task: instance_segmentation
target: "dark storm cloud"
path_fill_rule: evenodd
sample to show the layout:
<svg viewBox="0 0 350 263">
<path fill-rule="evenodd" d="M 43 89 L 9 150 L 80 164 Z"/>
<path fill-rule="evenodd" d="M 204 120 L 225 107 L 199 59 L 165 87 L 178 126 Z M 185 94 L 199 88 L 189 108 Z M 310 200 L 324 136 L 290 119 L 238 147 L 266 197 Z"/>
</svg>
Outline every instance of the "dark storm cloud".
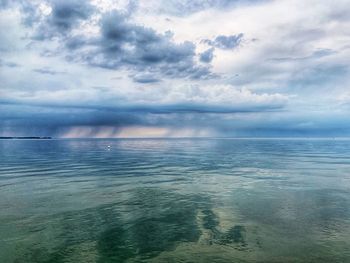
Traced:
<svg viewBox="0 0 350 263">
<path fill-rule="evenodd" d="M 111 111 L 107 109 L 79 108 L 71 108 L 67 107 L 57 108 L 53 108 L 49 106 L 40 106 L 13 104 L 4 104 L 0 103 L 1 121 L 0 134 L 10 133 L 21 136 L 59 136 L 73 128 L 78 126 L 87 127 L 89 131 L 88 135 L 92 137 L 107 127 L 113 128 L 113 133 L 124 127 L 136 126 L 165 127 L 173 129 L 188 127 L 193 127 L 198 129 L 211 127 L 216 129 L 218 133 L 223 136 L 250 136 L 254 137 L 265 136 L 307 136 L 312 135 L 323 136 L 332 135 L 337 136 L 347 134 L 350 130 L 348 118 L 343 116 L 333 116 L 333 118 L 325 118 L 322 116 L 305 116 L 301 117 L 291 116 L 288 118 L 269 118 L 261 120 L 253 118 L 249 124 L 244 120 L 239 117 L 242 113 L 247 118 L 254 116 L 255 112 L 236 112 L 224 114 L 213 112 L 173 112 L 170 114 L 155 114 L 148 111 Z M 300 127 L 299 123 L 312 120 L 312 125 L 308 127 Z M 231 121 L 224 120 L 226 115 L 232 118 Z M 342 128 L 339 130 L 339 123 L 343 123 Z"/>
<path fill-rule="evenodd" d="M 70 38 L 65 39 L 65 45 L 69 52 L 73 52 L 78 49 L 85 46 L 94 44 L 96 41 L 97 40 L 90 39 L 87 37 L 83 35 L 75 35 L 73 36 L 68 37 Z"/>
<path fill-rule="evenodd" d="M 23 25 L 31 27 L 37 25 L 37 31 L 34 36 L 34 39 L 39 40 L 51 39 L 52 37 L 65 34 L 80 22 L 89 18 L 94 12 L 95 8 L 89 1 L 81 0 L 53 0 L 43 1 L 43 3 L 48 3 L 51 8 L 51 13 L 46 17 L 44 19 L 39 10 L 39 2 L 24 0 L 16 0 L 12 1 L 4 0 L 0 0 L 0 9 L 13 8 L 20 8 Z"/>
<path fill-rule="evenodd" d="M 253 103 L 249 103 L 238 105 L 223 105 L 203 103 L 186 102 L 182 103 L 171 103 L 163 104 L 159 103 L 155 104 L 147 103 L 140 104 L 134 103 L 124 103 L 120 99 L 119 104 L 116 98 L 114 102 L 120 105 L 118 106 L 105 105 L 82 102 L 77 102 L 73 104 L 61 102 L 60 103 L 44 102 L 35 102 L 15 100 L 6 100 L 2 99 L 0 102 L 0 106 L 5 106 L 16 107 L 16 106 L 40 108 L 40 107 L 53 109 L 70 110 L 100 111 L 114 113 L 144 113 L 161 114 L 184 113 L 247 113 L 262 112 L 283 111 L 285 106 L 286 102 L 282 101 L 277 101 L 273 103 L 265 104 Z"/>
<path fill-rule="evenodd" d="M 204 62 L 205 63 L 210 63 L 214 57 L 214 50 L 216 49 L 212 48 L 209 48 L 209 49 L 200 54 L 200 61 Z"/>
<path fill-rule="evenodd" d="M 52 0 L 51 3 L 52 11 L 49 18 L 49 23 L 50 23 L 59 30 L 65 31 L 70 29 L 80 20 L 84 20 L 88 18 L 92 13 L 94 9 L 88 1 L 84 0 Z"/>
<path fill-rule="evenodd" d="M 34 39 L 38 40 L 42 40 L 49 39 L 55 36 L 64 35 L 70 32 L 71 29 L 79 24 L 81 21 L 86 20 L 92 15 L 95 10 L 95 8 L 91 5 L 89 1 L 81 0 L 51 0 L 49 2 L 52 9 L 50 15 L 43 20 L 38 27 Z"/>
<path fill-rule="evenodd" d="M 240 33 L 240 34 L 228 36 L 222 35 L 217 36 L 214 40 L 210 40 L 208 39 L 202 40 L 202 42 L 214 47 L 222 49 L 233 49 L 239 46 L 243 38 L 243 33 Z"/>
<path fill-rule="evenodd" d="M 116 11 L 104 14 L 100 22 L 100 36 L 97 38 L 90 39 L 79 36 L 74 36 L 68 39 L 66 43 L 66 48 L 71 51 L 75 51 L 75 54 L 71 54 L 68 58 L 72 60 L 80 60 L 92 66 L 110 69 L 117 69 L 121 67 L 125 67 L 140 72 L 144 72 L 148 73 L 155 72 L 170 78 L 180 78 L 205 79 L 213 76 L 210 72 L 209 68 L 196 65 L 194 59 L 196 55 L 195 50 L 195 46 L 192 42 L 186 41 L 182 43 L 174 43 L 172 39 L 172 32 L 167 32 L 160 34 L 153 29 L 131 23 L 128 19 L 128 15 Z M 87 51 L 81 48 L 88 47 Z"/>
<path fill-rule="evenodd" d="M 47 103 L 22 103 L 18 101 L 2 101 L 0 104 L 0 110 L 2 113 L 0 120 L 3 125 L 0 128 L 0 133 L 10 132 L 22 136 L 38 136 L 58 136 L 74 127 L 81 126 L 87 127 L 91 130 L 88 135 L 94 137 L 94 133 L 98 133 L 106 127 L 111 127 L 116 130 L 126 127 L 135 126 L 167 127 L 175 129 L 179 127 L 184 127 L 188 126 L 197 127 L 207 127 L 208 123 L 219 127 L 223 124 L 219 121 L 223 113 L 228 114 L 253 114 L 254 110 L 250 108 L 239 108 L 221 107 L 216 105 L 208 106 L 190 104 L 174 105 L 138 105 L 121 107 L 117 107 L 78 105 L 50 105 Z M 266 105 L 266 109 L 255 109 L 260 110 L 275 111 Z"/>
<path fill-rule="evenodd" d="M 27 1 L 18 1 L 23 17 L 27 19 L 26 25 L 34 28 L 33 40 L 40 41 L 57 40 L 61 47 L 40 52 L 44 56 L 58 56 L 63 55 L 68 61 L 82 63 L 90 66 L 114 70 L 121 68 L 136 72 L 148 74 L 158 74 L 162 78 L 177 78 L 206 79 L 214 77 L 208 66 L 196 65 L 196 45 L 188 40 L 182 43 L 175 43 L 172 38 L 173 34 L 169 31 L 162 34 L 149 27 L 142 26 L 131 22 L 131 13 L 137 8 L 136 1 L 130 1 L 126 11 L 113 11 L 101 14 L 89 1 L 81 0 L 50 0 L 51 13 L 46 16 L 37 16 L 38 6 Z M 80 34 L 73 33 L 83 21 L 89 21 L 94 13 L 99 14 L 101 18 L 98 24 L 100 31 L 97 36 L 89 36 L 81 32 Z M 135 80 L 141 83 L 143 79 Z"/>
<path fill-rule="evenodd" d="M 2 124 L 0 127 L 0 133 L 10 132 L 22 136 L 38 135 L 51 136 L 56 136 L 66 129 L 76 126 L 86 126 L 95 127 L 96 130 L 101 126 L 109 125 L 118 129 L 118 128 L 130 125 L 142 125 L 144 122 L 143 117 L 138 114 L 129 113 L 121 112 L 123 113 L 81 108 L 59 107 L 25 105 L 15 104 L 0 104 L 0 110 L 2 113 L 0 120 Z"/>
</svg>

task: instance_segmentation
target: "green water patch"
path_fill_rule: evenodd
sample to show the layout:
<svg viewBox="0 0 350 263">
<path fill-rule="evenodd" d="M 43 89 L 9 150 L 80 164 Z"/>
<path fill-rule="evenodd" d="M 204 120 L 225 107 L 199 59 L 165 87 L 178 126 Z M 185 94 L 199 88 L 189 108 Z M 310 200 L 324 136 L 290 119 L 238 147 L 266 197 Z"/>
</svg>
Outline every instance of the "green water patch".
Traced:
<svg viewBox="0 0 350 263">
<path fill-rule="evenodd" d="M 209 240 L 212 242 L 224 245 L 231 244 L 238 244 L 242 246 L 247 246 L 247 244 L 245 238 L 245 234 L 246 230 L 244 226 L 240 225 L 235 225 L 228 230 L 226 231 L 219 230 L 219 226 L 220 220 L 216 214 L 211 210 L 208 209 L 200 211 L 204 214 L 202 222 L 202 227 L 207 230 L 211 231 L 211 234 L 212 240 Z"/>
<path fill-rule="evenodd" d="M 162 251 L 173 250 L 181 242 L 195 242 L 199 239 L 201 232 L 196 221 L 197 212 L 204 204 L 208 204 L 208 200 L 203 201 L 203 198 L 196 196 L 185 196 L 175 193 L 153 188 L 134 189 L 128 199 L 123 202 L 108 204 L 92 208 L 65 212 L 48 216 L 38 216 L 29 221 L 19 229 L 17 234 L 23 236 L 22 240 L 16 243 L 16 254 L 12 262 L 18 263 L 23 262 L 29 263 L 34 262 L 38 263 L 85 262 L 124 262 L 136 257 L 143 260 L 158 256 Z M 20 225 L 21 221 L 16 223 Z"/>
<path fill-rule="evenodd" d="M 97 242 L 97 246 L 96 248 L 98 256 L 98 262 L 104 263 L 115 262 L 123 262 L 126 260 L 135 256 L 136 252 L 133 246 L 127 242 L 127 232 L 123 228 L 119 227 L 116 227 L 105 230 L 107 231 L 102 232 L 98 238 Z"/>
<path fill-rule="evenodd" d="M 13 218 L 6 241 L 8 246 L 15 246 L 14 253 L 8 253 L 5 263 L 83 263 L 142 262 L 228 262 L 233 259 L 237 262 L 274 262 L 270 260 L 275 258 L 279 262 L 306 262 L 306 258 L 320 262 L 334 258 L 339 262 L 346 262 L 350 255 L 345 253 L 348 242 L 349 231 L 343 227 L 348 210 L 345 206 L 342 212 L 336 205 L 335 201 L 340 200 L 347 205 L 346 199 L 341 199 L 334 193 L 322 195 L 318 192 L 304 192 L 297 196 L 287 192 L 282 194 L 286 199 L 280 199 L 280 192 L 271 192 L 254 189 L 236 191 L 219 200 L 215 200 L 204 194 L 186 194 L 155 187 L 133 189 L 122 195 L 117 192 L 108 198 L 114 202 L 83 209 L 76 209 L 58 213 L 35 215 L 24 218 Z M 301 196 L 310 198 L 303 201 L 297 198 Z M 300 213 L 312 208 L 313 213 Z"/>
<path fill-rule="evenodd" d="M 236 225 L 234 226 L 226 232 L 222 234 L 221 238 L 219 239 L 219 243 L 224 244 L 237 244 L 243 247 L 246 247 L 247 245 L 245 238 L 246 230 L 244 226 L 238 225 Z"/>
</svg>

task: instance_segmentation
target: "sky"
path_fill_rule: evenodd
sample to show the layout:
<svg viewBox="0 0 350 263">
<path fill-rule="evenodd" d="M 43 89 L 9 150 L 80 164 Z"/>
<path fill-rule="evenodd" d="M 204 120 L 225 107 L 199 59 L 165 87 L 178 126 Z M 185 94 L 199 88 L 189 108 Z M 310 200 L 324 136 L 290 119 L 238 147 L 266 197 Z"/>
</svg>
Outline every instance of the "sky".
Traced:
<svg viewBox="0 0 350 263">
<path fill-rule="evenodd" d="M 186 137 L 350 137 L 350 9 L 349 0 L 166 0 L 46 0 L 0 0 L 0 136 L 51 136 L 61 138 Z"/>
</svg>

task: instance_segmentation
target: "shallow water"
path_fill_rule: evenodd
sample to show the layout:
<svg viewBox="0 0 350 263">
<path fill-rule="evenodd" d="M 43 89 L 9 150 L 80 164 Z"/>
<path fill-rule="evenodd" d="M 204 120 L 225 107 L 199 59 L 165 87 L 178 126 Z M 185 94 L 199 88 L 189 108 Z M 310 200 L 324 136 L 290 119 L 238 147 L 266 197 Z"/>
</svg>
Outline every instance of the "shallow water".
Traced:
<svg viewBox="0 0 350 263">
<path fill-rule="evenodd" d="M 350 140 L 258 139 L 127 139 L 119 140 L 0 140 L 0 262 L 8 263 L 95 262 L 282 262 L 350 262 Z"/>
</svg>

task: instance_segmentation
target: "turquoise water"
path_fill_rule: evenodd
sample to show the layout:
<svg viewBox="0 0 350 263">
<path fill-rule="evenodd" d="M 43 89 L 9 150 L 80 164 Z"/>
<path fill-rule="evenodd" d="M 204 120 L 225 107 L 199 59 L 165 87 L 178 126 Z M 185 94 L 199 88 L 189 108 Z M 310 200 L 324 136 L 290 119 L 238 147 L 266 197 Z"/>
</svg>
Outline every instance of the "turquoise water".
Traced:
<svg viewBox="0 0 350 263">
<path fill-rule="evenodd" d="M 350 140 L 262 139 L 141 139 L 105 140 L 0 140 L 0 262 L 8 263 L 91 262 L 319 262 L 350 262 Z"/>
</svg>

